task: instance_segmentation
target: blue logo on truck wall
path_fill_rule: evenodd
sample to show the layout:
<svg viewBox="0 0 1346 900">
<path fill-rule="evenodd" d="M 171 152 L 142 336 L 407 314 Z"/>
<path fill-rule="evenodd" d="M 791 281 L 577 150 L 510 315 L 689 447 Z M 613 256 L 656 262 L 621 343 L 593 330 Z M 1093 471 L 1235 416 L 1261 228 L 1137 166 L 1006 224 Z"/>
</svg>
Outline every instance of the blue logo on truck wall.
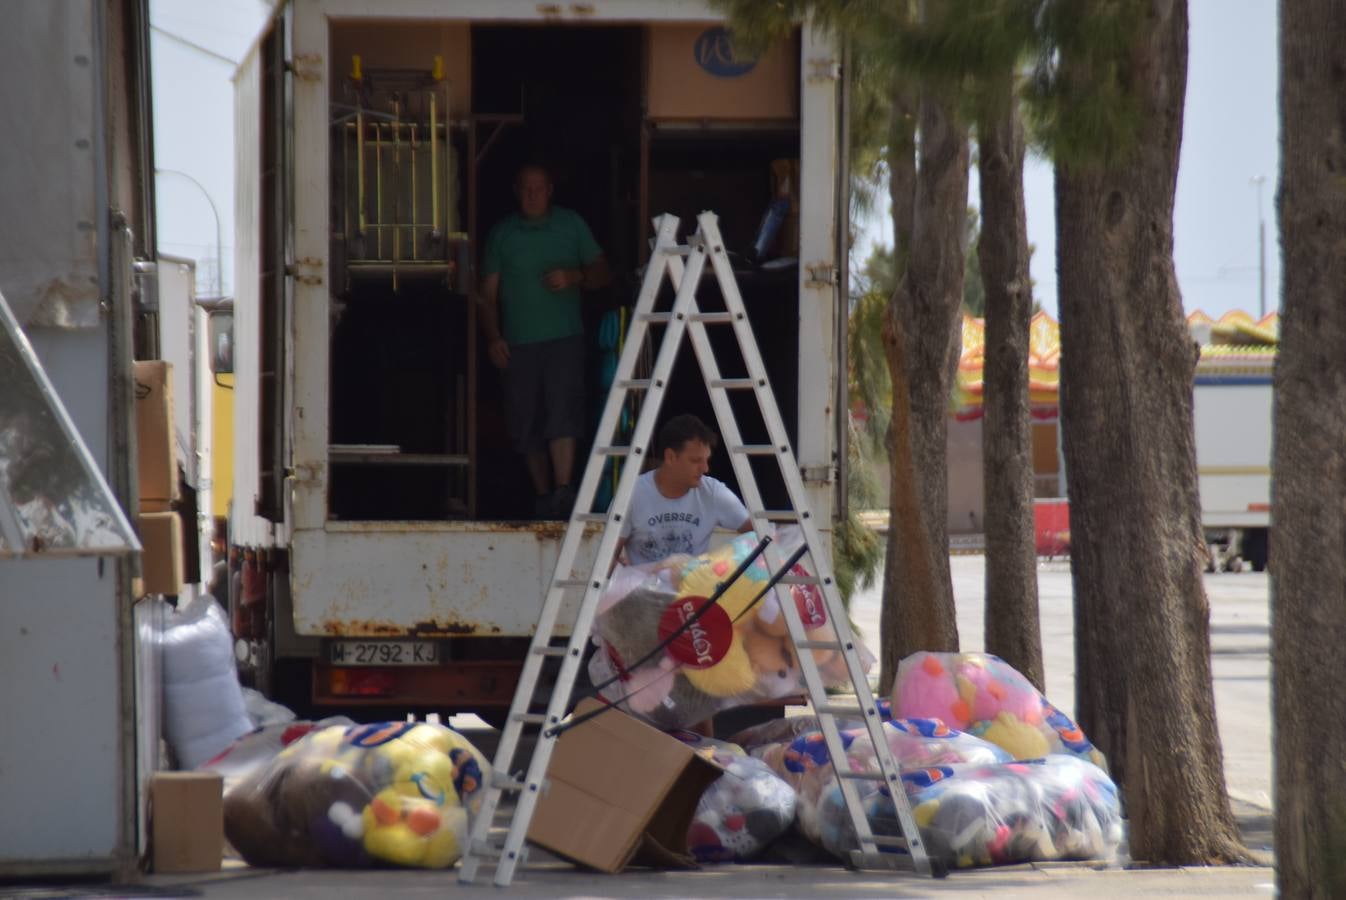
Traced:
<svg viewBox="0 0 1346 900">
<path fill-rule="evenodd" d="M 699 36 L 694 45 L 694 53 L 698 66 L 715 77 L 736 77 L 745 74 L 753 69 L 758 61 L 755 57 L 745 57 L 736 54 L 732 35 L 726 28 L 716 26 L 708 29 Z"/>
</svg>

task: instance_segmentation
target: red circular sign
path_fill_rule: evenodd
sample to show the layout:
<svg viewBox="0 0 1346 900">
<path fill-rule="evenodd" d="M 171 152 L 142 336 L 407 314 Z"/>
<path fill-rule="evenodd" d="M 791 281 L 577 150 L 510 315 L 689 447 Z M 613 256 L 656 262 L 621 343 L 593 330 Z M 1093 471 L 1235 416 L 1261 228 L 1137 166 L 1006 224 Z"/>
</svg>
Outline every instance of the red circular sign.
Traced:
<svg viewBox="0 0 1346 900">
<path fill-rule="evenodd" d="M 809 584 L 798 584 L 792 586 L 791 592 L 796 604 L 801 621 L 806 631 L 821 627 L 827 623 L 826 609 L 823 596 L 817 585 Z M 809 577 L 810 573 L 802 565 L 797 564 L 792 567 L 790 575 Z"/>
<path fill-rule="evenodd" d="M 733 639 L 733 625 L 726 611 L 717 604 L 709 609 L 666 648 L 666 652 L 679 664 L 694 668 L 707 668 L 716 664 L 726 655 Z M 707 598 L 689 595 L 676 598 L 661 615 L 658 628 L 660 642 L 664 641 L 695 615 L 707 602 Z"/>
</svg>

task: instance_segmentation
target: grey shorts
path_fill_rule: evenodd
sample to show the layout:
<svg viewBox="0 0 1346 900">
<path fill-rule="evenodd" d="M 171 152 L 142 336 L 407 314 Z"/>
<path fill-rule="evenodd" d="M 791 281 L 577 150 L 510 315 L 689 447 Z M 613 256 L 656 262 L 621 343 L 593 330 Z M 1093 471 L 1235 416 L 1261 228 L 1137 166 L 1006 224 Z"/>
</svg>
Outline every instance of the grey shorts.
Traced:
<svg viewBox="0 0 1346 900">
<path fill-rule="evenodd" d="M 504 415 L 515 449 L 524 453 L 543 449 L 550 440 L 569 437 L 579 439 L 583 434 L 585 418 L 585 341 L 582 334 L 556 340 L 510 345 L 510 362 L 503 372 Z"/>
</svg>

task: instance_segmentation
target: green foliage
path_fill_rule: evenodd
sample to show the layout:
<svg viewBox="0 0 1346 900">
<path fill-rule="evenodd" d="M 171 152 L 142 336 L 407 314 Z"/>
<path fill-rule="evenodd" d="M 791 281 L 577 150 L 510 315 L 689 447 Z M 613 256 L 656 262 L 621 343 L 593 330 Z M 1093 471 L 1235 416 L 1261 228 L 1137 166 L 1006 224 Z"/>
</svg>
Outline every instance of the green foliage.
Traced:
<svg viewBox="0 0 1346 900">
<path fill-rule="evenodd" d="M 962 308 L 964 313 L 976 317 L 983 317 L 985 313 L 985 289 L 981 274 L 978 246 L 980 235 L 980 218 L 976 208 L 968 207 L 965 229 L 965 265 Z"/>
<path fill-rule="evenodd" d="M 1147 18 L 1144 0 L 1104 0 L 1091 4 L 1089 14 L 1081 14 L 1076 3 L 1065 0 L 1042 0 L 1033 73 L 1024 96 L 1031 130 L 1037 141 L 1056 162 L 1085 167 L 1121 165 L 1136 148 L 1136 136 L 1141 114 L 1133 80 L 1139 77 L 1156 77 L 1134 71 L 1131 64 L 1132 47 Z"/>
<path fill-rule="evenodd" d="M 851 403 L 861 403 L 868 414 L 867 424 L 851 445 L 864 444 L 868 453 L 880 453 L 886 445 L 886 436 L 891 408 L 891 384 L 883 338 L 889 300 L 895 288 L 896 268 L 892 248 L 880 245 L 875 247 L 855 281 L 859 291 L 852 297 L 848 330 L 848 353 L 850 362 L 849 389 Z"/>
</svg>

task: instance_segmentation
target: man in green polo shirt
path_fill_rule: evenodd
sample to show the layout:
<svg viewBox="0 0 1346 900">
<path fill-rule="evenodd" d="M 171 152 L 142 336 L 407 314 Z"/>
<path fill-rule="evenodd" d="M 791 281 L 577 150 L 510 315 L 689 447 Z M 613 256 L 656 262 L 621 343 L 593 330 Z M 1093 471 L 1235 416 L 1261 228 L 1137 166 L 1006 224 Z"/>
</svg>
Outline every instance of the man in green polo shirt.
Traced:
<svg viewBox="0 0 1346 900">
<path fill-rule="evenodd" d="M 574 502 L 573 484 L 576 445 L 585 425 L 584 381 L 585 377 L 581 290 L 605 287 L 610 276 L 603 253 L 583 219 L 576 212 L 551 205 L 553 186 L 548 172 L 539 165 L 525 165 L 516 176 L 515 190 L 520 210 L 493 227 L 487 240 L 482 273 L 483 324 L 489 358 L 501 370 L 507 427 L 516 449 L 524 455 L 536 498 L 535 513 L 540 517 L 567 517 Z"/>
</svg>

